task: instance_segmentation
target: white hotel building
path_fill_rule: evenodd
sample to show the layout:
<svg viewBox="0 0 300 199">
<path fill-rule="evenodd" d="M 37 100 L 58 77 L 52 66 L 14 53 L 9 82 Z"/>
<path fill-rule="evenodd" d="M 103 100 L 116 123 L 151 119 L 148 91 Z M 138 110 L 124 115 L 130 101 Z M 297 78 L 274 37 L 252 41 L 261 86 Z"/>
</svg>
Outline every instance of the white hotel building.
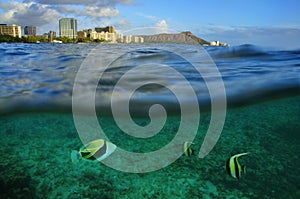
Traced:
<svg viewBox="0 0 300 199">
<path fill-rule="evenodd" d="M 0 24 L 0 34 L 5 35 L 9 35 L 14 37 L 18 37 L 21 38 L 22 36 L 21 30 L 21 26 L 19 26 L 15 24 L 10 25 L 4 24 Z"/>
</svg>

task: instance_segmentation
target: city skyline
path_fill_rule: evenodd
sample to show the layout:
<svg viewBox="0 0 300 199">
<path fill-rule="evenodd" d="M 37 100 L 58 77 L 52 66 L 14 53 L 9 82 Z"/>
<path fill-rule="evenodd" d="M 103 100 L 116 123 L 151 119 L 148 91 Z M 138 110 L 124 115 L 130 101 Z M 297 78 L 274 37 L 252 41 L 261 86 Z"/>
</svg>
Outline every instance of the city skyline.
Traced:
<svg viewBox="0 0 300 199">
<path fill-rule="evenodd" d="M 37 35 L 36 32 L 37 26 L 28 26 L 22 27 L 17 24 L 0 24 L 0 35 L 9 35 L 15 37 L 20 37 L 18 38 L 32 36 L 46 39 L 50 40 L 47 42 L 63 42 L 59 39 L 67 38 L 72 39 L 76 39 L 73 41 L 81 42 L 85 42 L 85 41 L 89 42 L 94 41 L 99 42 L 103 41 L 111 43 L 144 43 L 144 38 L 140 36 L 136 35 L 124 35 L 120 32 L 116 32 L 114 26 L 98 27 L 81 30 L 77 30 L 77 20 L 74 18 L 60 18 L 59 21 L 59 36 L 56 41 L 56 32 L 51 30 L 48 32 L 41 35 Z"/>
<path fill-rule="evenodd" d="M 42 34 L 51 30 L 59 32 L 59 27 L 58 20 L 61 18 L 76 18 L 78 21 L 78 30 L 97 27 L 115 26 L 117 31 L 123 33 L 135 29 L 143 30 L 144 27 L 151 27 L 154 33 L 161 33 L 165 32 L 176 33 L 184 31 L 190 31 L 199 37 L 209 41 L 220 40 L 236 45 L 247 43 L 269 47 L 288 49 L 300 48 L 300 15 L 298 11 L 300 7 L 300 2 L 296 0 L 281 1 L 277 0 L 270 1 L 248 0 L 243 1 L 233 0 L 225 1 L 214 0 L 210 1 L 194 0 L 184 2 L 180 0 L 166 1 L 125 0 L 103 1 L 90 0 L 86 1 L 56 0 L 12 0 L 10 1 L 4 0 L 0 2 L 0 23 L 14 24 L 18 24 L 23 27 L 26 25 L 37 27 L 37 34 Z M 150 31 L 145 31 L 140 33 L 142 34 Z"/>
</svg>

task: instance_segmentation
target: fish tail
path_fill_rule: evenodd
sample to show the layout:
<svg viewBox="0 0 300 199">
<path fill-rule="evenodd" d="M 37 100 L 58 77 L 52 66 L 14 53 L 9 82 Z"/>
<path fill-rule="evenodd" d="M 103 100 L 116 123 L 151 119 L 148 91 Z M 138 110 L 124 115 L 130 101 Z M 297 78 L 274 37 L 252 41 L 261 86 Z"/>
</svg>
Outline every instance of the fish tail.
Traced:
<svg viewBox="0 0 300 199">
<path fill-rule="evenodd" d="M 71 157 L 72 163 L 76 164 L 77 163 L 79 162 L 80 156 L 79 152 L 75 150 L 72 150 L 71 153 Z"/>
</svg>

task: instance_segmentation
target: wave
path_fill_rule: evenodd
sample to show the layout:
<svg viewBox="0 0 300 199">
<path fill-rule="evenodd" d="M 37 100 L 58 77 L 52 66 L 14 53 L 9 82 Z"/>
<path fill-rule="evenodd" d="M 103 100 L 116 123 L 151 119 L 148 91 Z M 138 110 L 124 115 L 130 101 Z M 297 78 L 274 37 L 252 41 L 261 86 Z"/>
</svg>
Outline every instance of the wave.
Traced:
<svg viewBox="0 0 300 199">
<path fill-rule="evenodd" d="M 43 44 L 39 45 L 17 44 L 0 44 L 0 53 L 2 60 L 0 67 L 0 114 L 18 111 L 40 111 L 44 110 L 51 111 L 71 111 L 72 97 L 72 92 L 76 74 L 90 53 L 98 53 L 91 50 L 97 46 L 88 44 L 82 45 L 56 45 Z M 158 65 L 168 66 L 179 72 L 190 84 L 197 96 L 199 104 L 203 110 L 210 110 L 211 100 L 205 81 L 215 82 L 217 76 L 203 58 L 199 53 L 199 46 L 168 44 L 170 51 L 163 50 L 157 45 L 140 45 L 136 46 L 128 45 L 101 45 L 100 50 L 105 52 L 106 57 L 113 55 L 121 49 L 127 52 L 111 62 L 108 68 L 100 68 L 103 72 L 102 77 L 97 80 L 96 99 L 97 110 L 104 114 L 110 114 L 110 98 L 115 86 L 125 73 L 141 66 L 149 65 L 143 69 L 142 75 L 133 71 L 128 77 L 117 95 L 121 98 L 129 93 L 130 89 L 145 82 L 159 82 L 172 88 L 176 88 L 184 93 L 186 88 L 183 80 L 174 75 L 172 71 L 154 67 Z M 233 107 L 255 103 L 276 98 L 300 95 L 300 87 L 299 76 L 300 72 L 299 63 L 300 57 L 299 50 L 289 51 L 269 51 L 257 46 L 248 45 L 231 47 L 209 47 L 205 48 L 218 68 L 224 83 L 229 107 Z M 152 83 L 138 88 L 131 97 L 130 108 L 133 113 L 139 115 L 148 114 L 149 107 L 154 104 L 163 104 L 170 113 L 179 113 L 180 109 L 177 98 L 170 90 L 161 85 Z M 94 80 L 90 77 L 101 67 L 96 65 L 95 67 L 85 71 L 85 79 L 78 82 L 86 92 L 92 89 Z M 201 65 L 201 74 L 186 60 L 175 52 L 179 50 L 187 57 L 195 57 Z M 184 103 L 189 103 L 189 96 L 184 96 Z"/>
<path fill-rule="evenodd" d="M 271 55 L 269 53 L 260 48 L 260 47 L 249 44 L 244 44 L 244 45 L 222 48 L 215 52 L 214 56 L 218 58 L 230 58 L 228 59 L 235 58 L 260 57 Z"/>
</svg>

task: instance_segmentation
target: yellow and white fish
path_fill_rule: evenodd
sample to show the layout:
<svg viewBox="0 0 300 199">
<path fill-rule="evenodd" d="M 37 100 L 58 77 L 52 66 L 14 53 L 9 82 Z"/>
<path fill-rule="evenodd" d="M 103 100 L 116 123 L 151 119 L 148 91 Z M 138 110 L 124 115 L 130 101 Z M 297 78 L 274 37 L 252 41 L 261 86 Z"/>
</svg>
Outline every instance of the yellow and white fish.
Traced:
<svg viewBox="0 0 300 199">
<path fill-rule="evenodd" d="M 249 153 L 240 153 L 242 154 L 237 154 L 229 158 L 226 163 L 226 169 L 228 174 L 232 177 L 238 179 L 240 179 L 241 175 L 246 173 L 245 166 L 241 166 L 238 161 L 238 158 L 241 156 L 247 155 Z"/>
<path fill-rule="evenodd" d="M 191 145 L 195 143 L 189 142 L 184 142 L 183 150 L 185 155 L 188 156 L 192 156 L 194 153 L 194 149 L 191 148 Z"/>
<path fill-rule="evenodd" d="M 83 159 L 92 160 L 96 160 L 100 161 L 103 160 L 113 153 L 117 147 L 112 143 L 103 139 L 99 139 L 92 141 L 80 148 L 79 151 L 73 150 L 72 149 L 71 155 L 71 159 L 73 163 L 77 163 L 79 160 Z"/>
</svg>

